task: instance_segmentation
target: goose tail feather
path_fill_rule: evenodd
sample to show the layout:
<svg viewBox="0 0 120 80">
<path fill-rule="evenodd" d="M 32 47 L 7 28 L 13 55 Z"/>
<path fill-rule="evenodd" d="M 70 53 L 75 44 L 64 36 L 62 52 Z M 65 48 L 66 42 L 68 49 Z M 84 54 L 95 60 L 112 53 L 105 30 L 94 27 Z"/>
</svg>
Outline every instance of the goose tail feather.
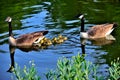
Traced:
<svg viewBox="0 0 120 80">
<path fill-rule="evenodd" d="M 113 23 L 113 28 L 115 28 L 119 25 L 117 23 Z"/>
<path fill-rule="evenodd" d="M 49 31 L 43 31 L 43 35 L 46 35 L 48 32 Z"/>
</svg>

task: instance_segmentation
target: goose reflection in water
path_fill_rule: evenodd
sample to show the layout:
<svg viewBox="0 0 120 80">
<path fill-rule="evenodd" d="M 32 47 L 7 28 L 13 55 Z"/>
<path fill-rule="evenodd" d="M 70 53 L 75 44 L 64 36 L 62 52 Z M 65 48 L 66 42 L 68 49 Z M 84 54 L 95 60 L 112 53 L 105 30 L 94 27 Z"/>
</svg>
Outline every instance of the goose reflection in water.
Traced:
<svg viewBox="0 0 120 80">
<path fill-rule="evenodd" d="M 94 45 L 103 46 L 101 45 L 113 44 L 111 43 L 115 42 L 116 39 L 111 35 L 108 36 L 104 38 L 97 39 L 93 40 L 91 40 L 92 44 Z"/>
<path fill-rule="evenodd" d="M 10 67 L 7 72 L 13 72 L 14 68 L 15 65 L 13 64 L 15 63 L 14 60 L 15 49 L 16 48 L 10 45 L 9 46 L 10 56 L 11 62 Z"/>
<path fill-rule="evenodd" d="M 30 47 L 22 47 L 18 48 L 20 47 L 15 47 L 9 44 L 9 49 L 11 62 L 10 67 L 7 72 L 11 72 L 9 73 L 13 72 L 15 66 L 15 62 L 14 58 L 15 50 L 16 48 L 21 50 L 22 51 L 26 52 L 33 51 L 39 51 L 40 49 L 38 46 L 34 45 Z"/>
<path fill-rule="evenodd" d="M 84 44 L 85 45 L 87 40 L 91 41 L 92 45 L 100 46 L 104 45 L 111 44 L 115 41 L 117 40 L 113 37 L 115 36 L 109 35 L 108 36 L 103 38 L 94 39 L 90 40 L 92 39 L 83 39 L 81 40 L 81 44 Z"/>
<path fill-rule="evenodd" d="M 80 38 L 81 42 L 81 49 L 83 54 L 85 54 L 85 49 L 86 41 L 88 40 L 90 41 L 92 45 L 101 46 L 111 44 L 117 40 L 113 37 L 115 36 L 109 35 L 109 36 L 102 38 L 94 39 L 90 40 L 90 39 L 86 39 Z"/>
</svg>

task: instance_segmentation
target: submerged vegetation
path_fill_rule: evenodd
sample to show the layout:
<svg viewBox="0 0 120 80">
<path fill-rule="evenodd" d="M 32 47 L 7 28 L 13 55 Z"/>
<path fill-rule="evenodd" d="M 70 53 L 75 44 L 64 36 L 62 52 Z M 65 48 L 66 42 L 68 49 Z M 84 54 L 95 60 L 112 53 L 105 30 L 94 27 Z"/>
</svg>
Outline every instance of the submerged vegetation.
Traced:
<svg viewBox="0 0 120 80">
<path fill-rule="evenodd" d="M 102 80 L 105 78 L 102 76 L 97 75 L 97 67 L 100 67 L 93 64 L 91 64 L 93 63 L 84 59 L 84 55 L 81 56 L 79 53 L 77 56 L 73 56 L 72 59 L 62 58 L 64 59 L 59 59 L 58 61 L 56 70 L 50 70 L 50 71 L 45 74 L 47 75 L 45 75 L 48 80 Z M 32 64 L 29 68 L 26 67 L 26 65 L 22 71 L 18 65 L 16 65 L 16 68 L 14 70 L 14 75 L 15 75 L 17 80 L 40 80 L 40 78 L 37 74 L 34 63 L 32 61 L 31 65 Z M 120 77 L 120 64 L 119 57 L 118 59 L 112 62 L 111 61 L 111 66 L 109 67 L 108 72 L 110 73 L 108 77 L 108 80 L 118 80 Z"/>
</svg>

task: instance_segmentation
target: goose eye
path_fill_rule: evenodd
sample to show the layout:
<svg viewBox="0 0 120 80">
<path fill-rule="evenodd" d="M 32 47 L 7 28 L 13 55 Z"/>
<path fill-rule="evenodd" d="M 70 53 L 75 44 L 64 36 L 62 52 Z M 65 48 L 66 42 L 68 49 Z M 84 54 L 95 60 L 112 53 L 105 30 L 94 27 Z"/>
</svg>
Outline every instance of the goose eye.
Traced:
<svg viewBox="0 0 120 80">
<path fill-rule="evenodd" d="M 38 39 L 34 40 L 37 41 L 38 41 Z"/>
</svg>

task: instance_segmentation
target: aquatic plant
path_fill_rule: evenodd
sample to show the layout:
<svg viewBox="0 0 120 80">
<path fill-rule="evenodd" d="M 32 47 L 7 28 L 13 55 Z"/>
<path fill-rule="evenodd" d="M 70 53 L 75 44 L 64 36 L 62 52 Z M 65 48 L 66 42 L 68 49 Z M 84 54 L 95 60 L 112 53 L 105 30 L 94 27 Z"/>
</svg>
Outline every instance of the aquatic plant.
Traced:
<svg viewBox="0 0 120 80">
<path fill-rule="evenodd" d="M 46 78 L 49 80 L 107 80 L 103 77 L 105 76 L 101 76 L 97 75 L 97 67 L 100 67 L 97 65 L 95 65 L 88 61 L 84 59 L 84 56 L 80 56 L 80 54 L 76 55 L 78 56 L 73 56 L 72 59 L 68 59 L 66 58 L 58 60 L 57 67 L 57 69 L 55 70 L 51 70 L 46 74 Z M 111 62 L 111 66 L 109 67 L 108 72 L 110 73 L 107 79 L 108 80 L 119 80 L 120 78 L 120 62 L 119 58 L 116 60 Z"/>
<path fill-rule="evenodd" d="M 79 56 L 81 55 L 79 54 L 76 56 L 72 57 L 72 59 L 70 60 L 65 58 L 63 59 L 58 60 L 57 67 L 58 68 L 54 71 L 50 70 L 46 75 L 46 78 L 49 80 L 88 80 L 93 79 L 97 80 L 99 78 L 100 80 L 100 77 L 96 76 L 96 72 L 97 66 L 94 65 L 90 62 L 85 60 L 83 56 Z"/>
<path fill-rule="evenodd" d="M 77 56 L 73 56 L 72 59 L 63 58 L 58 60 L 57 64 L 57 68 L 54 70 L 49 70 L 45 75 L 47 79 L 48 80 L 104 80 L 104 77 L 102 76 L 97 75 L 97 67 L 100 67 L 91 63 L 91 62 L 84 59 L 84 55 L 82 55 L 78 54 Z M 34 66 L 36 65 L 32 62 L 30 66 L 31 67 L 26 67 L 25 65 L 23 70 L 22 71 L 18 65 L 16 65 L 16 68 L 14 70 L 14 75 L 15 75 L 17 80 L 40 80 L 40 78 L 37 74 L 36 70 Z M 119 57 L 118 59 L 111 62 L 111 66 L 109 67 L 108 72 L 111 74 L 109 75 L 107 80 L 119 80 L 120 78 L 120 64 Z"/>
<path fill-rule="evenodd" d="M 34 68 L 35 64 L 34 63 L 30 61 L 30 67 L 28 67 L 24 66 L 24 69 L 21 69 L 16 63 L 16 68 L 14 70 L 14 72 L 13 72 L 16 77 L 16 79 L 14 80 L 40 80 L 40 78 L 37 74 L 35 67 Z"/>
<path fill-rule="evenodd" d="M 109 69 L 110 75 L 108 80 L 120 80 L 120 59 L 118 57 L 117 60 L 112 61 L 111 63 L 111 67 Z"/>
</svg>

